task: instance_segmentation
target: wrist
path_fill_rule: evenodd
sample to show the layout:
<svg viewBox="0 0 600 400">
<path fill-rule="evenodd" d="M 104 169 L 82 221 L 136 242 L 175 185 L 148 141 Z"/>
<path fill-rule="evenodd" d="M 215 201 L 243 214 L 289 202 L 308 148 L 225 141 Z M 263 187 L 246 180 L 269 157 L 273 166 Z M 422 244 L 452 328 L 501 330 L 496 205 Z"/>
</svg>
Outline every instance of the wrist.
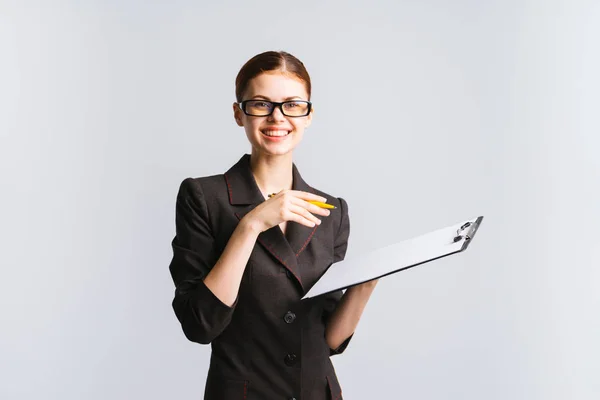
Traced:
<svg viewBox="0 0 600 400">
<path fill-rule="evenodd" d="M 239 225 L 244 231 L 257 237 L 262 231 L 260 228 L 259 223 L 248 214 L 241 219 Z"/>
</svg>

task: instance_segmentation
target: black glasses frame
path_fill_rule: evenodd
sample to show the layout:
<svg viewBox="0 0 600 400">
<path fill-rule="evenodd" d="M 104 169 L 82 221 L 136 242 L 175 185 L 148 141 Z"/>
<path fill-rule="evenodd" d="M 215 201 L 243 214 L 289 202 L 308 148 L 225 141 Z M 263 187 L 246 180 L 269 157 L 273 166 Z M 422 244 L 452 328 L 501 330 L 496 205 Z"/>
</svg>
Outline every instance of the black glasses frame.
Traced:
<svg viewBox="0 0 600 400">
<path fill-rule="evenodd" d="M 281 102 L 274 102 L 265 100 L 255 99 L 245 100 L 238 104 L 240 108 L 246 115 L 259 117 L 266 116 L 270 116 L 274 112 L 275 108 L 279 108 L 281 112 L 284 116 L 295 118 L 296 117 L 304 117 L 309 115 L 311 111 L 312 107 L 312 103 L 310 101 L 300 100 L 293 100 Z M 268 114 L 260 114 L 262 115 L 251 114 L 246 111 L 246 104 L 253 101 L 259 101 L 271 104 L 272 106 L 271 112 Z M 308 106 L 306 113 L 302 115 L 287 115 L 283 108 L 283 105 L 289 103 L 300 103 L 307 104 Z"/>
</svg>

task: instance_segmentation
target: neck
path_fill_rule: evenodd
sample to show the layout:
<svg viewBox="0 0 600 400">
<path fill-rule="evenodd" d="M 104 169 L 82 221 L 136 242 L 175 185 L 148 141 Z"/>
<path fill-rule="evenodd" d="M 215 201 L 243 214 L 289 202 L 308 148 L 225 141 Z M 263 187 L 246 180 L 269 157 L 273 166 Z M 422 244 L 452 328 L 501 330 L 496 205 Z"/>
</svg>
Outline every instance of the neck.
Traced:
<svg viewBox="0 0 600 400">
<path fill-rule="evenodd" d="M 293 182 L 292 165 L 292 154 L 290 153 L 283 155 L 266 155 L 257 153 L 253 151 L 251 155 L 251 169 L 257 184 L 264 196 L 268 199 L 268 194 L 275 193 L 285 189 L 292 189 Z"/>
</svg>

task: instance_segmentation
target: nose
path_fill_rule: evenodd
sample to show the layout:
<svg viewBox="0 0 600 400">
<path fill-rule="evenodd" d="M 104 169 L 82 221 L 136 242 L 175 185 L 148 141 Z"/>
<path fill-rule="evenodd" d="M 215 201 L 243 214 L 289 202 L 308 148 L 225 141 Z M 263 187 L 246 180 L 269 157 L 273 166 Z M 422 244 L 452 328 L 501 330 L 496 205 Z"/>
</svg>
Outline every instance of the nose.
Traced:
<svg viewBox="0 0 600 400">
<path fill-rule="evenodd" d="M 282 112 L 280 108 L 281 107 L 276 106 L 273 111 L 269 117 L 270 120 L 273 121 L 284 121 L 285 119 L 285 117 Z"/>
</svg>

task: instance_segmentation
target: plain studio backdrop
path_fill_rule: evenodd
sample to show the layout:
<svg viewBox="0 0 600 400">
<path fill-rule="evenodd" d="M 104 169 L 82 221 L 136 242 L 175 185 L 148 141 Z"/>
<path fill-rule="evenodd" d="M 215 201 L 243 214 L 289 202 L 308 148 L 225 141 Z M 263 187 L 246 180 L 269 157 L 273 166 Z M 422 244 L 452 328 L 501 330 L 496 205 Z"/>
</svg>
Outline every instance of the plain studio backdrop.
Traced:
<svg viewBox="0 0 600 400">
<path fill-rule="evenodd" d="M 251 149 L 242 129 L 235 125 L 232 114 L 235 75 L 246 60 L 265 50 L 287 50 L 304 61 L 313 79 L 314 122 L 295 153 L 295 161 L 308 184 L 348 200 L 352 227 L 347 258 L 479 215 L 486 217 L 469 251 L 390 276 L 379 283 L 348 350 L 333 360 L 347 399 L 600 399 L 600 170 L 599 73 L 600 4 L 595 1 L 375 1 L 238 2 L 100 0 L 51 2 L 0 1 L 0 164 L 1 168 L 0 399 L 108 400 L 202 398 L 211 347 L 187 342 L 170 306 L 174 290 L 169 271 L 177 189 L 184 178 L 222 173 Z"/>
</svg>

